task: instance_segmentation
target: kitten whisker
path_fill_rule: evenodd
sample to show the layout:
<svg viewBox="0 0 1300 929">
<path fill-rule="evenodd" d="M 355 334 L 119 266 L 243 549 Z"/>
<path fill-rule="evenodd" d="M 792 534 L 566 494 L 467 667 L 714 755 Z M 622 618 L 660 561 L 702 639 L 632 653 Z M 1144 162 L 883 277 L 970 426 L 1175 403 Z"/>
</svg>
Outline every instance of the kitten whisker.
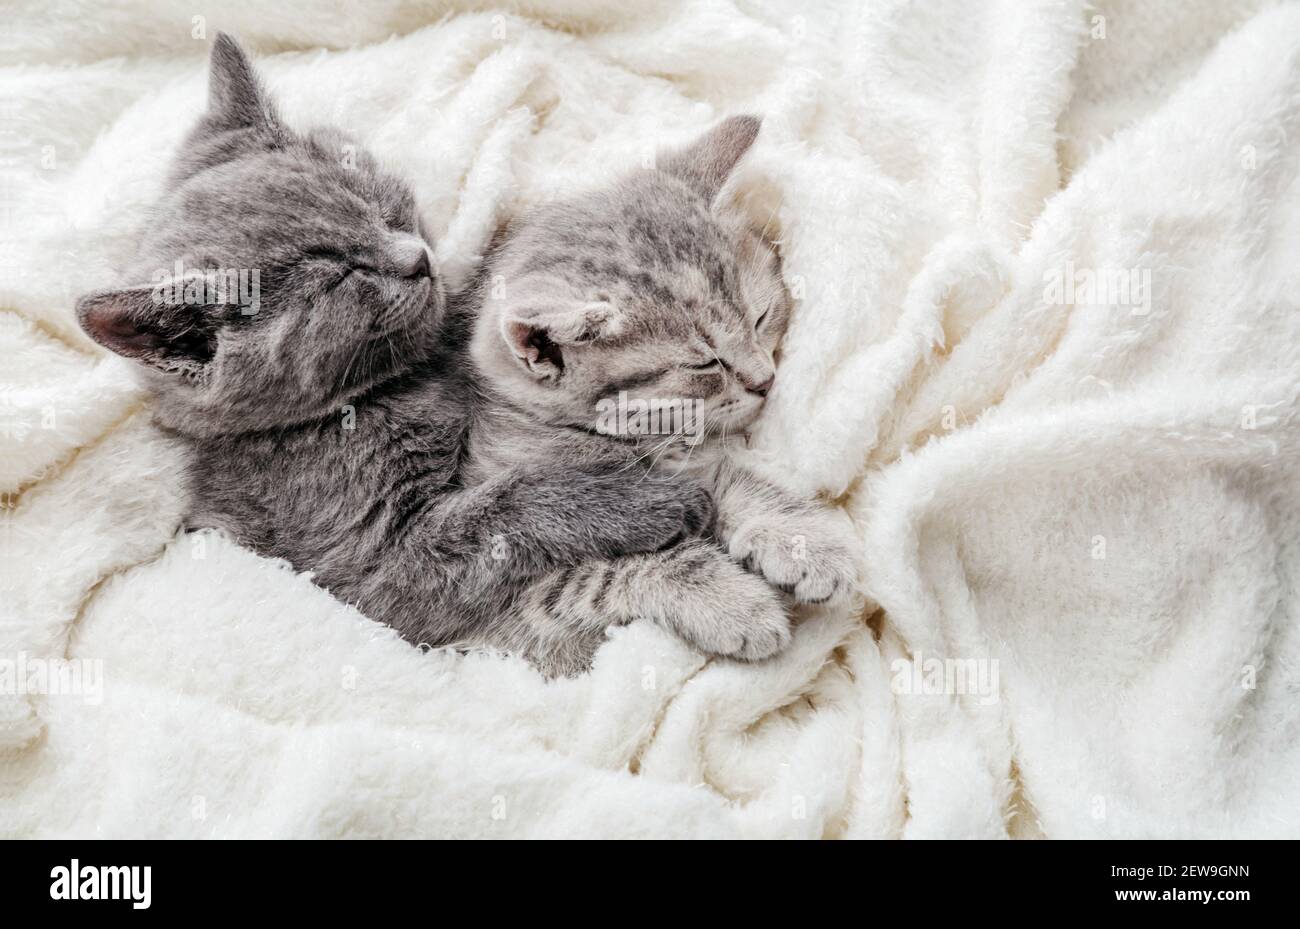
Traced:
<svg viewBox="0 0 1300 929">
<path fill-rule="evenodd" d="M 356 346 L 349 361 L 345 367 L 340 383 L 340 387 L 344 388 L 350 383 L 349 378 L 353 365 L 364 350 L 365 346 L 365 341 L 359 341 Z"/>
<path fill-rule="evenodd" d="M 661 454 L 666 445 L 672 441 L 676 433 L 670 435 L 660 443 L 652 444 L 645 453 L 639 455 L 630 461 L 622 470 L 626 470 L 630 469 L 644 460 L 644 459 L 657 452 Z M 658 460 L 658 455 L 642 475 L 642 481 Z"/>
<path fill-rule="evenodd" d="M 648 468 L 647 473 L 655 467 L 662 456 L 672 444 L 674 440 L 685 435 L 684 430 L 680 431 L 674 431 L 659 447 L 659 452 Z"/>
</svg>

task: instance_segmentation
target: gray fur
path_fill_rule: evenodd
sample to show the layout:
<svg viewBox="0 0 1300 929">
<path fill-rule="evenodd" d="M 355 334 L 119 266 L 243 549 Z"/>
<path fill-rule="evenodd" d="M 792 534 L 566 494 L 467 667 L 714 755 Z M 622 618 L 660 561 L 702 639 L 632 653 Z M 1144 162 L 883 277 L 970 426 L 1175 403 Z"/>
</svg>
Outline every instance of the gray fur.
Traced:
<svg viewBox="0 0 1300 929">
<path fill-rule="evenodd" d="M 559 471 L 520 459 L 464 486 L 462 476 L 473 392 L 465 362 L 469 326 L 432 271 L 409 189 L 332 129 L 300 135 L 283 127 L 239 45 L 222 34 L 212 50 L 209 112 L 187 139 L 123 287 L 86 296 L 78 304 L 79 321 L 93 339 L 134 361 L 153 395 L 157 421 L 188 447 L 192 527 L 220 527 L 256 551 L 313 571 L 316 582 L 414 641 L 440 645 L 457 641 L 511 638 L 500 620 L 528 584 L 587 559 L 651 552 L 698 532 L 713 516 L 709 494 L 662 474 L 635 480 L 592 466 Z M 155 272 L 183 261 L 182 278 L 209 269 L 258 269 L 261 301 L 253 314 L 234 304 L 177 305 L 154 300 Z"/>
<path fill-rule="evenodd" d="M 758 119 L 741 115 L 724 121 L 689 148 L 660 156 L 656 168 L 635 172 L 610 187 L 538 208 L 511 227 L 488 261 L 471 351 L 481 380 L 480 405 L 465 474 L 471 483 L 521 463 L 549 461 L 558 472 L 584 466 L 644 481 L 646 471 L 705 481 L 720 502 L 716 534 L 731 552 L 703 540 L 651 555 L 599 560 L 557 572 L 530 588 L 509 631 L 510 643 L 556 673 L 585 668 L 608 626 L 641 617 L 653 618 L 708 653 L 747 659 L 764 659 L 789 641 L 789 622 L 782 600 L 758 575 L 804 602 L 819 602 L 847 589 L 852 577 L 851 538 L 841 517 L 809 501 L 800 500 L 733 463 L 724 451 L 727 441 L 739 437 L 758 414 L 775 375 L 774 354 L 791 312 L 777 254 L 741 212 L 720 196 L 724 183 L 759 131 Z M 631 402 L 685 398 L 702 401 L 707 429 L 699 435 L 608 435 L 600 431 L 600 405 L 623 393 Z"/>
</svg>

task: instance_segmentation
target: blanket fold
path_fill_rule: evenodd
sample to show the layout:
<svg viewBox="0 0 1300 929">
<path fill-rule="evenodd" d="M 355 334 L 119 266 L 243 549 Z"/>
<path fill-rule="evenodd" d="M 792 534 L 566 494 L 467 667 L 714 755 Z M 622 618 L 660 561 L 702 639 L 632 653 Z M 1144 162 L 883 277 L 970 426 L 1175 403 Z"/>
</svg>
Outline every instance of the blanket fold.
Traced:
<svg viewBox="0 0 1300 929">
<path fill-rule="evenodd" d="M 1300 9 L 1296 4 L 1055 0 L 814 5 L 536 0 L 507 15 L 474 3 L 298 4 L 202 17 L 146 0 L 118 7 L 16 5 L 0 79 L 12 221 L 4 227 L 0 344 L 0 836 L 897 837 L 1300 836 L 1300 305 Z M 734 190 L 780 246 L 796 310 L 752 453 L 793 488 L 843 505 L 861 534 L 863 591 L 852 604 L 805 611 L 789 652 L 757 667 L 709 661 L 647 623 L 614 630 L 585 678 L 547 683 L 514 658 L 418 651 L 289 569 L 209 532 L 176 535 L 182 508 L 179 453 L 154 427 L 126 363 L 98 355 L 71 317 L 77 294 L 109 283 L 138 237 L 172 151 L 202 109 L 205 41 L 223 28 L 250 45 L 291 124 L 340 124 L 411 181 L 449 280 L 467 281 L 502 218 L 557 193 L 597 184 L 731 112 L 761 112 L 765 126 Z"/>
</svg>

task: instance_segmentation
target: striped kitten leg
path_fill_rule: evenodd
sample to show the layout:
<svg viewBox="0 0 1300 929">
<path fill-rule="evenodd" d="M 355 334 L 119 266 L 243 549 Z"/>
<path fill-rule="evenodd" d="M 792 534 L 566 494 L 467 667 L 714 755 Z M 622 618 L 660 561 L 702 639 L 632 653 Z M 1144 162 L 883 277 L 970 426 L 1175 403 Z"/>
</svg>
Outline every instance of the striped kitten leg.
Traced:
<svg viewBox="0 0 1300 929">
<path fill-rule="evenodd" d="M 789 619 L 779 596 L 764 581 L 741 568 L 713 542 L 692 540 L 665 551 L 606 560 L 593 560 L 555 572 L 530 587 L 520 601 L 511 620 L 491 632 L 492 644 L 526 655 L 548 675 L 570 675 L 586 670 L 608 627 L 643 618 L 656 622 L 707 654 L 750 660 L 764 659 L 784 649 L 790 638 Z"/>
</svg>

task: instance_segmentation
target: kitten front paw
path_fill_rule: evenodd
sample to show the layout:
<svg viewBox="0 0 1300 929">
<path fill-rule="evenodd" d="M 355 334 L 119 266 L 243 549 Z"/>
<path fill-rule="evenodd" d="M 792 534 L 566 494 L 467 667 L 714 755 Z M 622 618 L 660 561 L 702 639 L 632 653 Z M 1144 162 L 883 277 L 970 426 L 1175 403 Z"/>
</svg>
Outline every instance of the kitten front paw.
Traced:
<svg viewBox="0 0 1300 929">
<path fill-rule="evenodd" d="M 640 544 L 652 546 L 648 550 L 662 550 L 699 535 L 712 524 L 715 516 L 715 505 L 712 495 L 705 489 L 691 482 L 650 474 L 640 479 L 637 499 L 642 506 L 631 529 Z"/>
<path fill-rule="evenodd" d="M 704 653 L 747 661 L 757 661 L 776 655 L 789 644 L 791 637 L 790 619 L 779 596 L 758 578 L 742 569 L 717 549 L 716 562 L 709 566 L 707 583 L 678 599 L 668 622 L 673 631 Z"/>
<path fill-rule="evenodd" d="M 834 511 L 827 511 L 774 520 L 756 517 L 743 524 L 730 539 L 729 550 L 731 556 L 781 590 L 791 593 L 797 602 L 813 604 L 826 602 L 851 590 L 856 576 L 855 536 L 846 518 Z"/>
<path fill-rule="evenodd" d="M 708 529 L 714 523 L 716 512 L 714 498 L 710 492 L 699 485 L 677 481 L 677 498 L 682 510 L 682 523 L 687 537 L 696 536 Z"/>
<path fill-rule="evenodd" d="M 631 474 L 617 473 L 602 476 L 600 485 L 585 487 L 583 492 L 589 505 L 590 523 L 607 542 L 608 549 L 602 555 L 622 555 L 655 552 L 669 548 L 686 539 L 699 535 L 714 522 L 715 506 L 712 495 L 698 484 L 684 479 L 650 473 Z"/>
</svg>

